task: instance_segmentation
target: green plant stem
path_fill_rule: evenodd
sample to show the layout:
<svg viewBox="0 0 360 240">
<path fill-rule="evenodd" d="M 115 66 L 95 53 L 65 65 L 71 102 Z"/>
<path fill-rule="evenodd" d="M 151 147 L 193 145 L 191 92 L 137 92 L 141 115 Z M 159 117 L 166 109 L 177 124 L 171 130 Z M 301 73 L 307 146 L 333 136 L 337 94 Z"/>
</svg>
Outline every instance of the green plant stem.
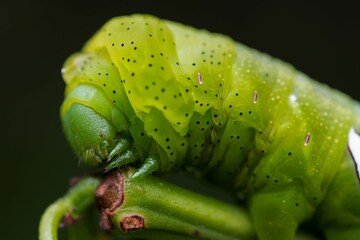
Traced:
<svg viewBox="0 0 360 240">
<path fill-rule="evenodd" d="M 126 239 L 161 240 L 169 240 L 220 239 L 224 240 L 257 239 L 247 212 L 238 206 L 234 206 L 187 190 L 166 182 L 162 179 L 150 176 L 137 181 L 130 180 L 134 172 L 130 170 L 124 172 L 114 171 L 102 180 L 93 177 L 80 180 L 75 186 L 70 189 L 66 195 L 49 206 L 45 211 L 40 221 L 39 232 L 39 240 L 57 240 L 59 224 L 64 220 L 64 216 L 70 217 L 70 224 L 67 228 L 69 240 L 81 239 L 92 240 Z M 98 229 L 99 225 L 93 221 L 99 221 L 95 207 L 94 194 L 96 194 L 98 207 L 104 212 L 116 229 L 106 232 Z M 315 240 L 312 236 L 299 233 L 296 239 Z M 104 195 L 108 197 L 106 202 L 98 199 Z M 99 198 L 99 189 L 105 190 Z M 124 225 L 124 219 L 131 219 Z M 136 222 L 140 219 L 144 219 L 142 223 Z M 115 200 L 116 208 L 112 208 L 113 204 Z M 104 202 L 106 207 L 100 208 Z M 102 215 L 100 222 L 104 220 Z M 107 183 L 109 179 L 111 184 Z"/>
<path fill-rule="evenodd" d="M 199 238 L 197 237 L 186 235 L 168 231 L 156 230 L 145 229 L 143 230 L 133 231 L 125 233 L 120 231 L 118 231 L 113 233 L 114 237 L 113 239 L 126 239 L 147 240 L 199 240 Z"/>
<path fill-rule="evenodd" d="M 255 234 L 248 212 L 238 206 L 225 203 L 210 197 L 199 194 L 173 185 L 153 176 L 149 176 L 142 180 L 132 181 L 131 177 L 133 173 L 130 169 L 129 171 L 121 173 L 123 178 L 123 189 L 119 194 L 123 194 L 123 202 L 114 210 L 105 210 L 110 218 L 113 225 L 118 229 L 125 232 L 143 229 L 157 230 L 173 232 L 187 236 L 208 239 L 220 239 L 224 240 L 237 239 L 255 239 Z M 110 193 L 115 189 L 107 185 Z"/>
<path fill-rule="evenodd" d="M 81 216 L 82 216 L 87 209 L 94 204 L 94 193 L 96 188 L 99 184 L 100 180 L 96 178 L 89 177 L 80 180 L 75 186 L 71 188 L 65 196 L 59 199 L 49 206 L 45 211 L 42 216 L 40 220 L 39 229 L 39 240 L 58 240 L 58 228 L 66 213 L 71 219 L 75 221 Z"/>
</svg>

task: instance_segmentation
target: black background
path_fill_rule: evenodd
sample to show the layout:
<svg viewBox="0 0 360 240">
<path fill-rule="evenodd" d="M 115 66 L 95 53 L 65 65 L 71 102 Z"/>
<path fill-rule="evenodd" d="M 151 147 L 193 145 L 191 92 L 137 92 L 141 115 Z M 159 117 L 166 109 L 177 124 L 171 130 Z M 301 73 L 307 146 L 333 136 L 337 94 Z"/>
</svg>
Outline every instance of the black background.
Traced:
<svg viewBox="0 0 360 240">
<path fill-rule="evenodd" d="M 61 67 L 66 57 L 79 50 L 84 42 L 111 17 L 136 13 L 147 13 L 197 27 L 226 34 L 247 45 L 289 62 L 315 79 L 345 92 L 360 101 L 359 87 L 360 61 L 360 28 L 359 9 L 351 1 L 339 1 L 335 3 L 315 1 L 259 1 L 193 1 L 148 1 L 130 0 L 108 1 L 56 1 L 34 0 L 19 2 L 0 2 L 0 24 L 1 58 L 0 71 L 1 90 L 0 94 L 1 110 L 1 150 L 0 154 L 1 162 L 1 192 L 0 213 L 1 239 L 37 239 L 38 235 L 37 230 L 40 217 L 45 208 L 68 189 L 68 178 L 84 171 L 71 151 L 64 138 L 59 117 L 59 108 L 63 98 L 64 85 L 60 73 Z"/>
</svg>

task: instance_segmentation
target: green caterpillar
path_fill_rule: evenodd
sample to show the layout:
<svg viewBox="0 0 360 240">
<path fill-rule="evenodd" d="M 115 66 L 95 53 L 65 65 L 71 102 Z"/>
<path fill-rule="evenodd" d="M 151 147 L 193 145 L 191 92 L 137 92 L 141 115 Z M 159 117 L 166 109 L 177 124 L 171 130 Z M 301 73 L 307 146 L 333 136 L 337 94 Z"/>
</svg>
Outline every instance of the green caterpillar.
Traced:
<svg viewBox="0 0 360 240">
<path fill-rule="evenodd" d="M 360 239 L 360 188 L 359 184 L 360 148 L 359 137 L 355 130 L 360 126 L 360 105 L 350 97 L 313 80 L 289 64 L 243 45 L 226 36 L 197 29 L 147 15 L 135 15 L 112 18 L 87 42 L 82 51 L 73 55 L 64 63 L 63 76 L 67 85 L 61 115 L 65 134 L 71 146 L 82 162 L 108 171 L 114 168 L 130 164 L 139 167 L 132 179 L 138 179 L 153 172 L 162 173 L 184 169 L 194 174 L 222 184 L 231 189 L 248 204 L 259 239 L 293 239 L 298 226 L 308 221 L 325 233 L 327 239 Z"/>
</svg>

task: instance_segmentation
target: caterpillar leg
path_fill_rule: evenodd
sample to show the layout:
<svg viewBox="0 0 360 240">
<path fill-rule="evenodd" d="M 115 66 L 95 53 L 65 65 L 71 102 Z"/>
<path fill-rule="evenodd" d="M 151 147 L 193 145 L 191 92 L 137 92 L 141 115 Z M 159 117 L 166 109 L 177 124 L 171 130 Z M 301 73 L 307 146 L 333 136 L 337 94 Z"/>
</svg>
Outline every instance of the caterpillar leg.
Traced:
<svg viewBox="0 0 360 240">
<path fill-rule="evenodd" d="M 110 159 L 109 163 L 105 168 L 105 172 L 107 172 L 115 168 L 123 167 L 127 164 L 135 162 L 139 159 L 138 156 L 137 152 L 133 149 L 126 149 L 125 151 L 120 153 L 118 157 L 114 159 Z M 156 155 L 154 156 L 150 156 L 146 158 L 139 169 L 132 175 L 131 179 L 134 180 L 141 179 L 148 175 L 149 175 L 159 169 L 159 161 L 160 161 L 159 157 Z"/>
<path fill-rule="evenodd" d="M 146 158 L 142 166 L 132 175 L 131 179 L 133 180 L 140 179 L 158 170 L 159 166 L 159 157 L 157 156 L 149 156 L 151 157 Z"/>
<path fill-rule="evenodd" d="M 250 202 L 250 212 L 254 222 L 255 228 L 260 240 L 289 240 L 294 239 L 300 223 L 304 220 L 308 211 L 308 207 L 304 204 L 305 200 L 303 196 L 294 189 L 290 189 L 282 192 L 260 192 L 253 195 Z M 291 204 L 295 196 L 299 200 L 304 200 L 299 202 L 296 204 Z"/>
<path fill-rule="evenodd" d="M 318 209 L 315 216 L 315 220 L 318 224 L 319 228 L 323 229 L 327 240 L 355 240 L 360 238 L 360 182 L 358 178 L 357 172 L 354 166 L 354 159 L 348 151 L 344 155 L 344 159 L 338 173 L 330 186 L 326 196 L 324 200 Z"/>
<path fill-rule="evenodd" d="M 117 157 L 113 159 L 109 159 L 109 163 L 105 166 L 105 172 L 107 172 L 117 167 L 121 167 L 126 165 L 127 164 L 132 163 L 138 160 L 138 156 L 137 152 L 132 149 L 126 149 L 125 151 L 120 153 Z"/>
<path fill-rule="evenodd" d="M 139 157 L 137 151 L 131 147 L 131 140 L 121 136 L 110 122 L 91 108 L 84 105 L 75 103 L 69 108 L 64 117 L 64 128 L 68 138 L 74 149 L 80 154 L 80 159 L 85 162 L 93 164 L 103 166 L 105 173 L 115 168 L 123 167 L 128 164 L 133 163 L 139 160 Z M 133 174 L 133 179 L 139 179 L 157 170 L 159 166 L 159 157 L 155 155 L 146 158 L 139 169 Z"/>
</svg>

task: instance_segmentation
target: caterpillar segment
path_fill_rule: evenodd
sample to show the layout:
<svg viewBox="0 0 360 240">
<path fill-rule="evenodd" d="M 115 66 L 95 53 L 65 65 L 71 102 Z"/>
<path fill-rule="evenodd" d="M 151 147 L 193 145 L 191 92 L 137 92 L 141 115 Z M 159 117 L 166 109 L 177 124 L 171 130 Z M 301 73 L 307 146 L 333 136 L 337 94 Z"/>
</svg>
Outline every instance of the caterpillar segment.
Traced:
<svg viewBox="0 0 360 240">
<path fill-rule="evenodd" d="M 287 63 L 241 44 L 226 36 L 145 15 L 136 14 L 111 19 L 88 41 L 80 52 L 71 56 L 64 64 L 63 73 L 66 84 L 65 99 L 60 111 L 66 136 L 71 146 L 83 162 L 95 166 L 99 166 L 106 171 L 131 164 L 139 168 L 132 177 L 139 179 L 151 173 L 164 173 L 181 169 L 219 183 L 233 190 L 248 206 L 260 239 L 293 239 L 300 224 L 319 218 L 318 228 L 338 234 L 347 233 L 351 236 L 360 231 L 359 204 L 349 209 L 338 208 L 346 199 L 338 202 L 326 193 L 339 191 L 345 178 L 356 172 L 343 167 L 346 158 L 351 170 L 354 170 L 354 162 L 343 156 L 347 153 L 348 132 L 352 126 L 359 127 L 359 104 L 344 94 L 312 79 Z M 333 222 L 339 209 L 344 213 L 353 215 L 344 228 L 345 223 L 337 225 Z M 354 184 L 346 193 L 358 200 L 359 184 Z M 322 203 L 333 208 L 324 208 Z"/>
</svg>

